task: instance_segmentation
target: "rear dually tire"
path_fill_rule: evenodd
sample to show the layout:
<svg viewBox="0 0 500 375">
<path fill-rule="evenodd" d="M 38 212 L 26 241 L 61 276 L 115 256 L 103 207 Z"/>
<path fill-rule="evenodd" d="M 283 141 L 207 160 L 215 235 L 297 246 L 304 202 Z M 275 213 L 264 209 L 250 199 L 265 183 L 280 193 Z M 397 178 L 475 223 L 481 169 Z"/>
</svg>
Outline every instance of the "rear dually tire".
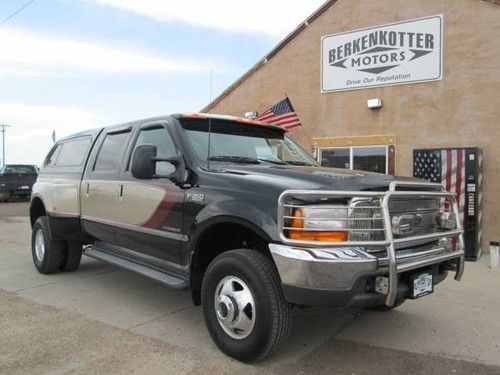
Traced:
<svg viewBox="0 0 500 375">
<path fill-rule="evenodd" d="M 40 273 L 45 274 L 55 273 L 59 271 L 65 248 L 65 243 L 61 241 L 51 240 L 48 225 L 47 216 L 41 216 L 35 222 L 32 231 L 32 255 L 35 266 Z"/>
<path fill-rule="evenodd" d="M 64 248 L 63 257 L 61 262 L 60 269 L 61 271 L 70 272 L 76 270 L 79 266 L 81 261 L 82 255 L 82 242 L 66 242 Z"/>
</svg>

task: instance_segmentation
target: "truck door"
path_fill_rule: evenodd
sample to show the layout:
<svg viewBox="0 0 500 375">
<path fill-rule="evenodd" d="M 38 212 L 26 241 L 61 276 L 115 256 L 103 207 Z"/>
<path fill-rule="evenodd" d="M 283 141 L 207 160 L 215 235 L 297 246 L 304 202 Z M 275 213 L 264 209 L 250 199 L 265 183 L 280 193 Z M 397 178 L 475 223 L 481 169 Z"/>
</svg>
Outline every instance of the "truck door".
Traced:
<svg viewBox="0 0 500 375">
<path fill-rule="evenodd" d="M 113 128 L 104 131 L 99 140 L 89 160 L 81 186 L 81 200 L 82 204 L 81 213 L 82 225 L 85 232 L 90 234 L 99 240 L 112 244 L 116 244 L 115 227 L 120 218 L 118 210 L 120 189 L 118 181 L 120 176 L 120 170 L 127 146 L 132 134 L 132 126 Z"/>
<path fill-rule="evenodd" d="M 130 250 L 129 256 L 141 258 L 146 258 L 149 263 L 153 262 L 161 268 L 180 263 L 180 244 L 184 237 L 182 227 L 182 213 L 184 198 L 184 191 L 167 178 L 160 178 L 149 180 L 136 179 L 131 175 L 130 166 L 134 149 L 141 144 L 154 144 L 157 148 L 157 157 L 166 158 L 177 155 L 177 148 L 164 123 L 153 122 L 141 126 L 137 131 L 129 148 L 128 155 L 119 184 L 120 196 L 119 201 L 116 207 L 119 218 L 119 223 L 117 227 L 117 242 L 119 246 Z M 156 174 L 165 175 L 162 171 L 162 163 L 158 163 Z"/>
</svg>

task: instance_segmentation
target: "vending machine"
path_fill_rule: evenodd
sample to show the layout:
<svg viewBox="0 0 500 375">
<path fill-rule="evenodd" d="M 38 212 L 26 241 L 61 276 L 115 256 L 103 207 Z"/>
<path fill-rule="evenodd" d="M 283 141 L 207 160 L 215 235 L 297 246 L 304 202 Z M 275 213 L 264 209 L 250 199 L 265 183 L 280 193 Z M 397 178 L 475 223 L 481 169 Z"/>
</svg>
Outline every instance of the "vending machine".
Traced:
<svg viewBox="0 0 500 375">
<path fill-rule="evenodd" d="M 455 194 L 459 206 L 460 218 L 464 231 L 466 260 L 477 260 L 481 254 L 481 241 L 482 233 L 481 229 L 482 217 L 482 149 L 475 147 L 466 147 L 464 148 L 420 149 L 415 149 L 413 153 L 413 176 L 442 184 L 446 190 Z"/>
</svg>

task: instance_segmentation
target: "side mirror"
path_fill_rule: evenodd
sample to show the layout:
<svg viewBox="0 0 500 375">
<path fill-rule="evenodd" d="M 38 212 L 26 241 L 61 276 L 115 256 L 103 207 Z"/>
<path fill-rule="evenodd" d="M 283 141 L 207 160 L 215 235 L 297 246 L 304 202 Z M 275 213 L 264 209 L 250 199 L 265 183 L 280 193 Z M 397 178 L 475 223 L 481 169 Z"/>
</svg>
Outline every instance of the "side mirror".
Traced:
<svg viewBox="0 0 500 375">
<path fill-rule="evenodd" d="M 166 178 L 177 184 L 184 184 L 186 180 L 186 170 L 184 161 L 181 156 L 176 156 L 169 158 L 157 158 L 157 146 L 150 144 L 144 144 L 137 147 L 133 153 L 131 167 L 131 173 L 134 178 L 141 179 Z"/>
<path fill-rule="evenodd" d="M 330 167 L 331 165 L 329 159 L 324 158 L 322 159 L 321 160 L 321 166 L 326 167 Z"/>
<path fill-rule="evenodd" d="M 158 159 L 156 160 L 167 162 L 174 166 L 176 168 L 173 172 L 168 178 L 178 185 L 183 185 L 186 183 L 188 175 L 186 167 L 185 162 L 182 156 L 178 155 L 167 159 Z M 165 177 L 164 175 L 160 177 Z"/>
<path fill-rule="evenodd" d="M 155 174 L 155 161 L 157 152 L 157 148 L 155 145 L 145 144 L 137 147 L 136 148 L 133 153 L 131 167 L 131 173 L 134 178 L 141 179 L 152 179 Z"/>
</svg>

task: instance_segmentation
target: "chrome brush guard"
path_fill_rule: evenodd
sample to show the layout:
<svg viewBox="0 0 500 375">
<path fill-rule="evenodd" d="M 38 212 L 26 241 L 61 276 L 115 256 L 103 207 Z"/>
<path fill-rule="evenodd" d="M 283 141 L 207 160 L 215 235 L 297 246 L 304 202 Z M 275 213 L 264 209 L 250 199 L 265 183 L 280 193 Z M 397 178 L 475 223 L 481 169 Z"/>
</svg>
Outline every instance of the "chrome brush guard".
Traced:
<svg viewBox="0 0 500 375">
<path fill-rule="evenodd" d="M 388 191 L 326 191 L 304 190 L 286 190 L 279 196 L 277 223 L 280 239 L 286 245 L 314 247 L 319 249 L 346 248 L 379 248 L 384 249 L 387 257 L 377 258 L 379 267 L 387 267 L 386 304 L 391 307 L 394 303 L 397 295 L 398 281 L 398 274 L 410 270 L 447 261 L 456 260 L 456 265 L 452 268 L 455 272 L 455 279 L 460 280 L 462 276 L 464 267 L 464 241 L 460 218 L 459 209 L 454 195 L 444 190 L 440 184 L 421 182 L 401 182 L 395 181 L 390 184 Z M 290 230 L 309 231 L 319 231 L 318 229 L 292 228 L 287 222 L 293 219 L 292 210 L 299 208 L 307 207 L 307 204 L 296 203 L 292 201 L 305 201 L 313 199 L 316 207 L 321 207 L 321 202 L 330 199 L 350 199 L 374 199 L 380 203 L 376 206 L 369 206 L 381 211 L 379 216 L 368 218 L 358 218 L 346 217 L 345 220 L 365 220 L 378 221 L 381 225 L 374 229 L 348 229 L 349 232 L 381 232 L 381 238 L 367 240 L 351 239 L 341 242 L 326 242 L 292 239 L 286 235 Z M 403 198 L 427 199 L 434 198 L 446 202 L 450 211 L 454 213 L 456 224 L 455 228 L 429 233 L 423 233 L 402 237 L 394 235 L 391 220 L 390 203 Z M 411 247 L 416 243 L 438 241 L 445 238 L 456 241 L 457 246 L 449 252 L 442 249 L 416 251 L 409 254 L 404 252 L 398 253 L 398 249 Z M 358 206 L 348 206 L 346 210 L 367 209 L 363 205 Z M 366 252 L 369 257 L 371 252 Z"/>
</svg>

